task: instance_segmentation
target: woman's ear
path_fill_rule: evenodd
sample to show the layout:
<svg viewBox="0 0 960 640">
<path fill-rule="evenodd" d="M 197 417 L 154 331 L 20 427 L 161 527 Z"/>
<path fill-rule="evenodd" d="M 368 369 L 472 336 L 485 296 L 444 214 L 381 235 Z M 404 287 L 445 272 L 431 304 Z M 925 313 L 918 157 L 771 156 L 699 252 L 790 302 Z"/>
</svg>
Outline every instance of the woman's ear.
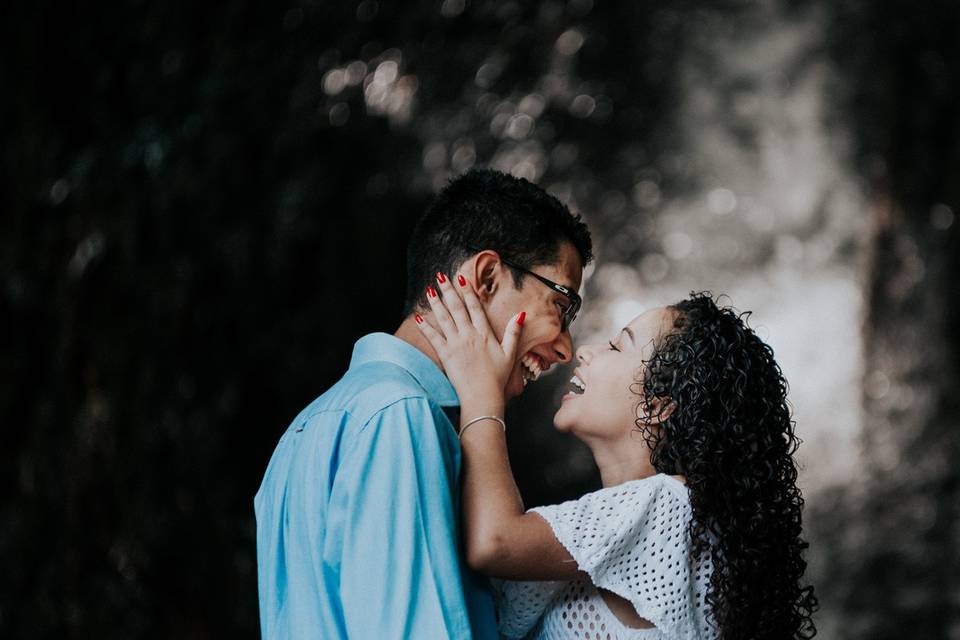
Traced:
<svg viewBox="0 0 960 640">
<path fill-rule="evenodd" d="M 499 255 L 491 250 L 485 250 L 475 256 L 473 262 L 473 279 L 478 297 L 483 302 L 487 302 L 496 292 L 504 272 Z"/>
<path fill-rule="evenodd" d="M 676 408 L 676 403 L 667 397 L 660 397 L 656 396 L 648 400 L 644 399 L 641 403 L 641 408 L 644 414 L 643 418 L 647 424 L 652 425 L 660 424 L 668 420 Z"/>
</svg>

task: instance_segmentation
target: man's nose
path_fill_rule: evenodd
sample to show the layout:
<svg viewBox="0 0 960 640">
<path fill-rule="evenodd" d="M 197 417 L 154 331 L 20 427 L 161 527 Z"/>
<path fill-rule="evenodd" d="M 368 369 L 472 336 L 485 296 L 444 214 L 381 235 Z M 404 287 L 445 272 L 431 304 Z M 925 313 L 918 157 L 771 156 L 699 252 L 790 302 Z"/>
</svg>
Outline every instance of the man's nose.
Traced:
<svg viewBox="0 0 960 640">
<path fill-rule="evenodd" d="M 562 331 L 554 342 L 552 347 L 557 357 L 557 361 L 560 363 L 567 363 L 572 359 L 573 349 L 572 340 L 569 331 Z"/>
</svg>

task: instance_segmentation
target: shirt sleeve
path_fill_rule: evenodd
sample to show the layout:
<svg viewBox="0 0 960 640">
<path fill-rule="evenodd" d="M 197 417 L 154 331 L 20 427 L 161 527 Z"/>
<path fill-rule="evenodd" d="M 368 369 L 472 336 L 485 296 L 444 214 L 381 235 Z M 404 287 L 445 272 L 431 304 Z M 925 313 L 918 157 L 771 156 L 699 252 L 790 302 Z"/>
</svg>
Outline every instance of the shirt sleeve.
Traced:
<svg viewBox="0 0 960 640">
<path fill-rule="evenodd" d="M 493 581 L 497 608 L 499 632 L 503 637 L 513 639 L 525 637 L 536 624 L 566 582 L 562 581 L 506 581 Z"/>
<path fill-rule="evenodd" d="M 457 484 L 459 453 L 455 435 L 442 411 L 424 399 L 413 398 L 395 402 L 371 418 L 358 435 L 356 443 L 343 455 L 331 496 L 343 521 L 331 524 L 339 529 L 340 589 L 346 634 L 351 638 L 398 637 L 437 638 L 471 638 L 470 622 L 465 602 L 458 549 Z"/>
<path fill-rule="evenodd" d="M 532 509 L 548 522 L 557 538 L 589 576 L 594 585 L 617 594 L 631 602 L 638 615 L 650 621 L 669 638 L 691 638 L 710 637 L 711 631 L 705 619 L 704 587 L 709 579 L 709 554 L 705 553 L 699 558 L 691 558 L 688 532 L 691 510 L 684 486 L 666 486 L 675 480 L 659 475 L 587 494 L 578 500 Z"/>
</svg>

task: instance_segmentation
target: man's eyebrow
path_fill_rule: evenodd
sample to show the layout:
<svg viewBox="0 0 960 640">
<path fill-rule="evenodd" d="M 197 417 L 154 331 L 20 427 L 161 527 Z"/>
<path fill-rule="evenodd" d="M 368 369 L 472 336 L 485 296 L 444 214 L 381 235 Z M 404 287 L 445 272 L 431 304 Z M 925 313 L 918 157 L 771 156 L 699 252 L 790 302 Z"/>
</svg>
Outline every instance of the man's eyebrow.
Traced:
<svg viewBox="0 0 960 640">
<path fill-rule="evenodd" d="M 630 328 L 629 327 L 625 327 L 621 330 L 624 332 L 628 335 L 631 341 L 635 344 L 636 344 L 636 340 L 634 334 Z"/>
</svg>

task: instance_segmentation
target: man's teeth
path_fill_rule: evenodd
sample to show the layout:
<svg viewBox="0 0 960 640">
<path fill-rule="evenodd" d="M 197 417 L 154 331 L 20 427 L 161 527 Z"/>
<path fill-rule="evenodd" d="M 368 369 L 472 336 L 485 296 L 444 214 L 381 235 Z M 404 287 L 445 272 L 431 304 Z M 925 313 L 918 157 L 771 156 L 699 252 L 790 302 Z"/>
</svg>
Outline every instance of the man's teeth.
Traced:
<svg viewBox="0 0 960 640">
<path fill-rule="evenodd" d="M 531 381 L 536 381 L 542 372 L 542 369 L 538 359 L 528 354 L 521 359 L 521 363 L 524 367 L 522 371 L 523 377 L 524 385 Z"/>
<path fill-rule="evenodd" d="M 585 390 L 585 385 L 581 379 L 576 375 L 571 378 L 570 383 L 580 392 L 578 393 L 583 393 Z"/>
</svg>

